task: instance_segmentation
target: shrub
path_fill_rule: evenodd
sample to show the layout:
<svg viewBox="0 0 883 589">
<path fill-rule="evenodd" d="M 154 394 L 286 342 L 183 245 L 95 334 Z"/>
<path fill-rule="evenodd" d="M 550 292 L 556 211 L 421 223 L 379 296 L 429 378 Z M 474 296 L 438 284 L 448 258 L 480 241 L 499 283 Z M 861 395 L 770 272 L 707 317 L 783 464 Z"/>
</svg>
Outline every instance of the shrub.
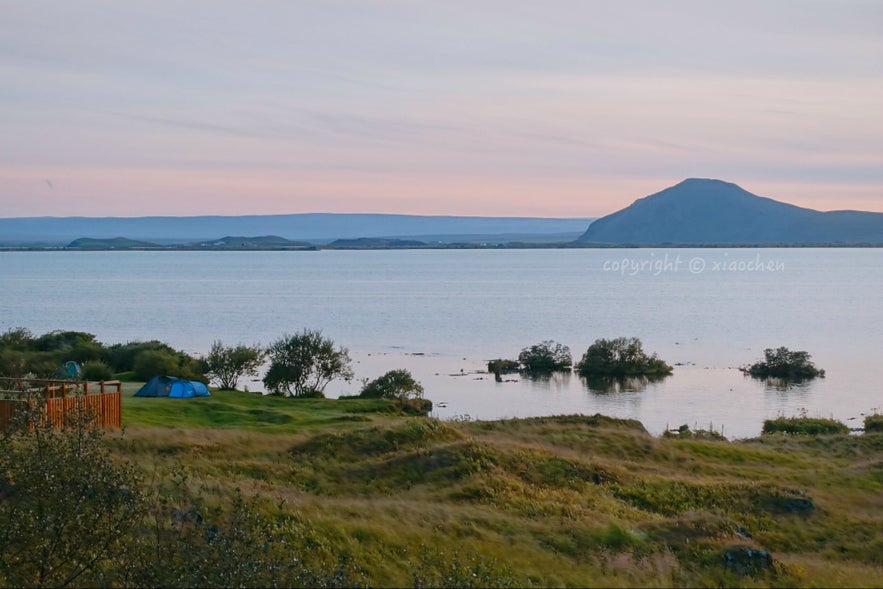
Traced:
<svg viewBox="0 0 883 589">
<path fill-rule="evenodd" d="M 760 378 L 768 378 L 772 377 L 790 380 L 803 380 L 817 377 L 824 377 L 826 371 L 816 368 L 810 360 L 810 355 L 805 351 L 791 351 L 785 347 L 781 347 L 774 349 L 764 349 L 765 359 L 743 368 L 741 370 L 753 377 Z"/>
<path fill-rule="evenodd" d="M 488 362 L 487 367 L 487 372 L 496 374 L 516 372 L 519 370 L 520 365 L 518 361 L 506 359 L 493 359 Z"/>
<path fill-rule="evenodd" d="M 547 340 L 523 349 L 519 355 L 519 361 L 525 371 L 533 373 L 547 373 L 557 371 L 570 371 L 572 364 L 572 357 L 568 347 L 551 340 Z"/>
<path fill-rule="evenodd" d="M 80 374 L 81 380 L 92 381 L 102 381 L 112 379 L 113 375 L 108 365 L 101 361 L 96 360 L 94 361 L 89 361 L 82 365 Z"/>
<path fill-rule="evenodd" d="M 883 433 L 883 415 L 877 414 L 872 414 L 865 417 L 864 422 L 864 429 L 866 433 Z"/>
<path fill-rule="evenodd" d="M 133 370 L 137 379 L 146 381 L 156 375 L 180 376 L 178 369 L 178 361 L 175 355 L 168 352 L 157 350 L 146 350 L 138 354 L 134 363 Z"/>
<path fill-rule="evenodd" d="M 271 393 L 287 396 L 303 397 L 310 393 L 322 393 L 327 385 L 337 377 L 348 381 L 352 379 L 353 373 L 350 367 L 350 359 L 346 348 L 334 349 L 334 341 L 322 337 L 321 332 L 305 330 L 293 336 L 284 336 L 272 344 L 267 351 L 271 363 L 262 382 Z"/>
<path fill-rule="evenodd" d="M 676 429 L 668 429 L 663 432 L 663 437 L 668 438 L 691 439 L 700 440 L 727 441 L 726 437 L 721 433 L 716 431 L 710 425 L 709 429 L 701 429 L 691 430 L 687 424 L 683 424 Z"/>
<path fill-rule="evenodd" d="M 0 581 L 0 585 L 10 587 L 39 586 L 113 586 L 117 583 L 107 577 L 108 571 L 127 555 L 129 536 L 141 517 L 143 502 L 139 491 L 140 481 L 133 467 L 112 458 L 104 447 L 100 428 L 89 428 L 89 416 L 81 413 L 67 423 L 64 431 L 51 426 L 49 420 L 41 420 L 41 407 L 20 412 L 12 431 L 0 437 Z"/>
<path fill-rule="evenodd" d="M 263 360 L 265 353 L 259 345 L 249 346 L 241 344 L 234 347 L 224 346 L 221 341 L 215 341 L 208 355 L 205 359 L 206 371 L 207 376 L 217 384 L 221 390 L 234 390 L 238 381 L 244 375 L 256 376 L 258 368 Z"/>
<path fill-rule="evenodd" d="M 406 399 L 417 399 L 423 397 L 424 389 L 421 384 L 415 381 L 409 371 L 404 369 L 397 369 L 388 372 L 372 381 L 365 383 L 359 396 L 363 398 Z"/>
<path fill-rule="evenodd" d="M 114 372 L 120 372 L 133 371 L 136 359 L 142 352 L 149 351 L 154 351 L 165 352 L 171 355 L 177 355 L 176 350 L 170 346 L 157 340 L 153 340 L 145 342 L 137 341 L 123 344 L 115 344 L 107 348 L 104 354 L 104 359 Z"/>
<path fill-rule="evenodd" d="M 622 337 L 613 339 L 598 339 L 589 347 L 576 367 L 580 375 L 588 377 L 605 376 L 625 377 L 630 376 L 661 376 L 671 374 L 672 368 L 654 354 L 648 356 L 643 350 L 641 341 L 637 338 L 627 338 Z"/>
<path fill-rule="evenodd" d="M 769 434 L 779 432 L 793 434 L 805 434 L 809 435 L 830 434 L 841 434 L 848 433 L 849 430 L 847 426 L 840 422 L 832 419 L 801 417 L 794 417 L 788 418 L 780 417 L 774 420 L 765 420 L 763 425 L 762 434 Z"/>
</svg>

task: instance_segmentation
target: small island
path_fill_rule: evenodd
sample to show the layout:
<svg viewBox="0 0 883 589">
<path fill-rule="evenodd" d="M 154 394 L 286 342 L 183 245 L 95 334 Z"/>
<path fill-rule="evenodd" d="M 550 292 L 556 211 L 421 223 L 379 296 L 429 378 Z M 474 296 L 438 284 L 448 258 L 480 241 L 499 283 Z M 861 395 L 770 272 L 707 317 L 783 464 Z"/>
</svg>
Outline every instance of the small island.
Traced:
<svg viewBox="0 0 883 589">
<path fill-rule="evenodd" d="M 825 376 L 825 371 L 816 367 L 810 360 L 810 354 L 805 351 L 792 351 L 785 347 L 781 347 L 774 349 L 764 349 L 765 359 L 740 369 L 744 373 L 756 378 L 776 378 L 796 382 Z"/>
</svg>

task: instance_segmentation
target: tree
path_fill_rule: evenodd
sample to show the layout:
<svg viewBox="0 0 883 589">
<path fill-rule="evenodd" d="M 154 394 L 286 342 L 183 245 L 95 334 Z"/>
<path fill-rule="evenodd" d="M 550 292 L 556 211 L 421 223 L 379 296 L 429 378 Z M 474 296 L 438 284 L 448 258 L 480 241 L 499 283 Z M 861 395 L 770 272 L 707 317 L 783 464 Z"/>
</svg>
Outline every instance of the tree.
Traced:
<svg viewBox="0 0 883 589">
<path fill-rule="evenodd" d="M 568 347 L 550 340 L 546 340 L 538 344 L 522 349 L 518 359 L 526 372 L 535 373 L 549 373 L 555 371 L 570 371 L 572 364 L 572 357 Z"/>
<path fill-rule="evenodd" d="M 629 338 L 621 337 L 613 339 L 598 339 L 589 347 L 576 367 L 580 375 L 588 377 L 599 376 L 627 377 L 632 376 L 658 376 L 667 375 L 672 372 L 672 368 L 654 354 L 648 355 L 643 351 L 641 341 L 637 338 Z"/>
<path fill-rule="evenodd" d="M 803 380 L 825 375 L 825 371 L 815 367 L 808 352 L 804 351 L 791 351 L 785 347 L 781 347 L 774 349 L 764 349 L 765 359 L 741 370 L 756 378 L 767 378 L 771 377 L 792 380 Z"/>
<path fill-rule="evenodd" d="M 267 351 L 271 363 L 262 383 L 273 393 L 296 397 L 313 396 L 323 396 L 324 389 L 334 378 L 341 378 L 349 382 L 353 377 L 353 372 L 350 366 L 350 359 L 346 348 L 335 349 L 333 341 L 322 336 L 320 331 L 305 330 L 293 336 L 285 335 L 270 346 Z"/>
<path fill-rule="evenodd" d="M 234 390 L 240 377 L 247 375 L 255 376 L 265 356 L 264 350 L 259 345 L 249 346 L 242 344 L 233 347 L 224 346 L 221 341 L 215 341 L 208 355 L 205 359 L 207 376 L 223 390 Z"/>
<path fill-rule="evenodd" d="M 397 369 L 388 372 L 374 380 L 365 383 L 360 394 L 361 398 L 405 399 L 417 399 L 423 397 L 424 389 L 420 383 L 416 381 L 408 370 L 402 369 Z"/>
</svg>

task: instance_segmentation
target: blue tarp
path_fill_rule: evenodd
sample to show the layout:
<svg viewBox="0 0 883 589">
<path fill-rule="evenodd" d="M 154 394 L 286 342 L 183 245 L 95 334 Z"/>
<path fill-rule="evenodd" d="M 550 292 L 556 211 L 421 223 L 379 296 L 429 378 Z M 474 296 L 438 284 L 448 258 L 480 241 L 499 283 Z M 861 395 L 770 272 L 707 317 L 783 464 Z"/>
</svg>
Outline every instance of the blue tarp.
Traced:
<svg viewBox="0 0 883 589">
<path fill-rule="evenodd" d="M 201 396 L 211 396 L 205 384 L 197 381 L 190 381 L 168 376 L 154 376 L 143 386 L 136 392 L 135 397 L 158 397 L 189 398 Z"/>
</svg>

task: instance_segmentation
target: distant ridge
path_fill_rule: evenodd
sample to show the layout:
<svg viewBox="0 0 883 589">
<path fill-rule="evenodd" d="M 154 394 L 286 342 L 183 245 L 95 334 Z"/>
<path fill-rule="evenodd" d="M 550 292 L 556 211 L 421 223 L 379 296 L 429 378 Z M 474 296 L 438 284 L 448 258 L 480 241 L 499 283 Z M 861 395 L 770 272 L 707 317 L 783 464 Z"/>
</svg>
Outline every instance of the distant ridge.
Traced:
<svg viewBox="0 0 883 589">
<path fill-rule="evenodd" d="M 269 235 L 267 236 L 226 236 L 220 239 L 201 242 L 195 245 L 205 248 L 270 248 L 281 247 L 285 248 L 298 247 L 312 247 L 312 244 L 302 241 L 292 241 L 279 236 Z"/>
<path fill-rule="evenodd" d="M 770 245 L 831 245 L 864 244 L 883 245 L 883 213 L 852 211 L 821 212 L 792 205 L 752 194 L 735 184 L 713 179 L 691 178 L 655 194 L 636 200 L 632 205 L 595 221 L 577 241 L 584 244 L 590 243 L 624 245 L 743 245 L 747 244 Z"/>
<path fill-rule="evenodd" d="M 220 236 L 256 235 L 277 236 L 290 240 L 318 243 L 341 239 L 364 238 L 419 239 L 426 241 L 456 240 L 465 235 L 486 237 L 505 234 L 512 240 L 534 236 L 571 235 L 561 241 L 573 240 L 584 231 L 591 218 L 482 217 L 366 214 L 307 213 L 287 215 L 161 217 L 39 217 L 0 218 L 0 245 L 25 244 L 65 245 L 77 238 L 107 239 L 123 236 L 129 239 L 166 244 L 189 244 L 216 239 Z"/>
<path fill-rule="evenodd" d="M 78 249 L 124 249 L 155 248 L 159 246 L 154 243 L 129 239 L 122 237 L 116 238 L 99 239 L 93 238 L 81 238 L 74 240 L 66 246 L 67 248 Z"/>
</svg>

